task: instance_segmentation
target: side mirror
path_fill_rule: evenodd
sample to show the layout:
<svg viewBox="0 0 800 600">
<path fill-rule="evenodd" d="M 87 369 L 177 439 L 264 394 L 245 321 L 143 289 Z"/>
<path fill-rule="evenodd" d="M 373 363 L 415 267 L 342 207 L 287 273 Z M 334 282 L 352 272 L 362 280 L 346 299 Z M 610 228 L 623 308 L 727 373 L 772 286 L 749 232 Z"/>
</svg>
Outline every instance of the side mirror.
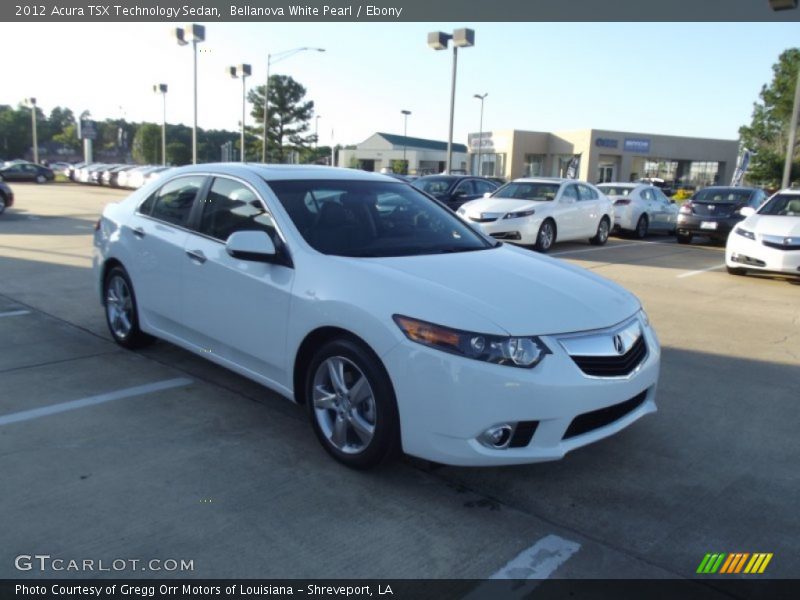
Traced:
<svg viewBox="0 0 800 600">
<path fill-rule="evenodd" d="M 756 213 L 756 209 L 753 208 L 753 207 L 747 206 L 740 209 L 739 214 L 745 218 L 750 216 Z"/>
<path fill-rule="evenodd" d="M 226 242 L 226 251 L 231 256 L 243 260 L 262 262 L 274 262 L 276 255 L 276 249 L 272 240 L 268 234 L 262 231 L 239 231 L 230 235 Z"/>
<path fill-rule="evenodd" d="M 453 197 L 456 198 L 460 198 L 466 196 L 466 192 L 462 190 L 458 190 L 453 193 Z"/>
</svg>

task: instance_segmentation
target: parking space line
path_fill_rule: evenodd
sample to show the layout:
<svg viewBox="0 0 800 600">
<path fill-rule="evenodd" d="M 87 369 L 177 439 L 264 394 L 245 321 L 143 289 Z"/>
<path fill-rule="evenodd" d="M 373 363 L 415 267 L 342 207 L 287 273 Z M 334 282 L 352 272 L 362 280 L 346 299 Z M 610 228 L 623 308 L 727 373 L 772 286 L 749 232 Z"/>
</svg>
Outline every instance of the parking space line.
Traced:
<svg viewBox="0 0 800 600">
<path fill-rule="evenodd" d="M 30 311 L 26 310 L 16 310 L 14 311 L 0 312 L 0 318 L 6 317 L 19 316 L 30 314 Z"/>
<path fill-rule="evenodd" d="M 108 402 L 184 386 L 191 384 L 193 380 L 186 378 L 175 378 L 158 382 L 127 388 L 106 393 L 38 408 L 18 412 L 0 416 L 0 426 L 51 415 Z"/>
<path fill-rule="evenodd" d="M 560 566 L 582 547 L 576 542 L 553 535 L 549 535 L 537 541 L 533 546 L 522 552 L 488 579 L 546 579 Z"/>
<path fill-rule="evenodd" d="M 725 263 L 723 263 L 704 269 L 696 270 L 685 272 L 676 276 L 676 278 L 684 278 L 689 277 L 711 271 L 720 269 L 726 266 Z"/>
<path fill-rule="evenodd" d="M 569 250 L 549 253 L 550 256 L 556 256 L 566 254 L 570 254 L 591 252 L 605 250 L 624 248 L 643 245 L 661 244 L 659 245 L 669 244 L 669 242 L 643 241 L 638 242 L 624 243 L 583 249 Z"/>
</svg>

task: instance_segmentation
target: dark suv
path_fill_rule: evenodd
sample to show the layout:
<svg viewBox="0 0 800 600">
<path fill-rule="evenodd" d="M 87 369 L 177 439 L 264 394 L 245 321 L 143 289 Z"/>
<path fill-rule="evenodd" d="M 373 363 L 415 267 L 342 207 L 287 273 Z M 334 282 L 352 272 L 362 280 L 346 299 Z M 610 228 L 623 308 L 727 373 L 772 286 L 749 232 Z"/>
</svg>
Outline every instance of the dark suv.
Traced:
<svg viewBox="0 0 800 600">
<path fill-rule="evenodd" d="M 716 241 L 724 241 L 735 225 L 745 218 L 739 213 L 742 208 L 747 207 L 758 208 L 766 198 L 765 192 L 757 188 L 721 186 L 712 186 L 698 191 L 680 207 L 676 231 L 678 242 L 686 244 L 691 242 L 694 236 L 706 236 Z"/>
<path fill-rule="evenodd" d="M 421 177 L 411 183 L 414 187 L 434 197 L 448 206 L 451 210 L 456 211 L 465 202 L 482 197 L 487 193 L 492 193 L 499 187 L 497 183 L 482 177 L 458 175 L 446 175 L 433 175 Z"/>
</svg>

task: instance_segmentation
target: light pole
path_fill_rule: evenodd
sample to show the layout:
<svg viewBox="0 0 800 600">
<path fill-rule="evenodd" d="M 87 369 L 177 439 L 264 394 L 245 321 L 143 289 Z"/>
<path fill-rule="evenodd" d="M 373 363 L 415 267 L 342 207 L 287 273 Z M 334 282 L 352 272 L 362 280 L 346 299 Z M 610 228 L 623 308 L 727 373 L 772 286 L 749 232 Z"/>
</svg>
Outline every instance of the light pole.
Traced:
<svg viewBox="0 0 800 600">
<path fill-rule="evenodd" d="M 453 49 L 452 72 L 449 128 L 447 152 L 447 162 L 445 173 L 450 173 L 452 162 L 452 146 L 454 115 L 456 82 L 457 64 L 457 51 L 458 47 L 469 47 L 474 46 L 474 41 L 475 35 L 474 30 L 466 28 L 454 30 L 453 34 L 448 34 L 441 32 L 432 32 L 428 34 L 428 46 L 435 50 L 443 50 L 447 49 L 449 40 L 453 39 Z"/>
<path fill-rule="evenodd" d="M 798 117 L 798 112 L 800 105 L 800 66 L 798 66 L 798 71 L 796 75 L 796 82 L 794 100 L 792 113 L 788 135 L 787 148 L 782 181 L 782 189 L 788 188 L 790 184 L 792 160 L 793 158 Z M 769 0 L 769 4 L 773 11 L 777 11 L 788 10 L 797 8 L 797 0 Z"/>
<path fill-rule="evenodd" d="M 163 105 L 162 122 L 162 165 L 166 167 L 166 96 L 168 89 L 167 84 L 153 84 L 153 92 L 162 96 Z"/>
<path fill-rule="evenodd" d="M 177 43 L 182 46 L 191 42 L 193 47 L 193 72 L 194 90 L 193 94 L 194 102 L 193 118 L 192 139 L 192 150 L 193 164 L 197 164 L 197 108 L 198 102 L 197 79 L 197 44 L 205 40 L 205 27 L 201 25 L 192 24 L 182 28 L 175 28 L 174 33 Z"/>
<path fill-rule="evenodd" d="M 32 133 L 33 155 L 33 162 L 38 164 L 39 160 L 38 149 L 37 123 L 36 114 L 36 109 L 37 105 L 36 98 L 33 97 L 26 99 L 26 103 L 31 107 Z"/>
<path fill-rule="evenodd" d="M 268 147 L 267 138 L 268 130 L 269 98 L 268 100 L 270 77 L 270 69 L 272 64 L 290 57 L 297 53 L 304 51 L 326 52 L 324 48 L 300 47 L 274 54 L 268 54 L 267 61 L 267 71 L 264 95 L 264 118 L 263 129 L 262 152 L 262 162 L 266 163 Z"/>
<path fill-rule="evenodd" d="M 315 152 L 318 148 L 318 122 L 321 117 L 321 115 L 316 115 L 315 118 Z M 315 153 L 315 161 L 316 159 L 316 151 Z"/>
<path fill-rule="evenodd" d="M 478 176 L 482 176 L 481 162 L 482 156 L 482 126 L 484 103 L 485 98 L 488 96 L 488 92 L 482 95 L 478 94 L 474 94 L 474 98 L 481 100 L 480 119 L 479 130 L 478 147 L 477 166 Z"/>
<path fill-rule="evenodd" d="M 240 162 L 245 162 L 245 128 L 246 106 L 246 78 L 252 74 L 252 69 L 250 64 L 241 64 L 237 66 L 232 66 L 228 68 L 229 73 L 232 78 L 241 78 L 242 82 L 242 109 L 240 151 Z"/>
<path fill-rule="evenodd" d="M 403 155 L 403 162 L 404 174 L 408 174 L 407 162 L 406 161 L 407 137 L 407 126 L 408 116 L 412 114 L 410 110 L 401 110 L 401 114 L 403 114 L 404 118 L 404 132 Z"/>
</svg>

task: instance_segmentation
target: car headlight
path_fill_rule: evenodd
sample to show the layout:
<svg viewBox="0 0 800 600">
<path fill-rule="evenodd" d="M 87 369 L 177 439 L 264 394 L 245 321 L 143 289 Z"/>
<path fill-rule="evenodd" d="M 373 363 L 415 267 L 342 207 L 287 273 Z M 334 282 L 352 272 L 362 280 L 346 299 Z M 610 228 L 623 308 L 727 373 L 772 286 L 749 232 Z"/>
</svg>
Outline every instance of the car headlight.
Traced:
<svg viewBox="0 0 800 600">
<path fill-rule="evenodd" d="M 639 312 L 642 322 L 645 327 L 649 327 L 650 323 L 649 318 L 647 314 L 643 308 L 639 310 Z"/>
<path fill-rule="evenodd" d="M 551 350 L 536 336 L 527 337 L 510 337 L 484 334 L 453 329 L 400 315 L 394 315 L 393 319 L 409 340 L 446 352 L 490 363 L 525 368 L 534 368 Z"/>
<path fill-rule="evenodd" d="M 754 232 L 744 229 L 740 227 L 736 227 L 734 230 L 737 234 L 751 240 L 755 240 L 755 236 Z"/>
<path fill-rule="evenodd" d="M 521 211 L 514 212 L 510 212 L 505 215 L 502 219 L 512 219 L 526 217 L 535 214 L 535 209 L 529 209 Z"/>
</svg>

